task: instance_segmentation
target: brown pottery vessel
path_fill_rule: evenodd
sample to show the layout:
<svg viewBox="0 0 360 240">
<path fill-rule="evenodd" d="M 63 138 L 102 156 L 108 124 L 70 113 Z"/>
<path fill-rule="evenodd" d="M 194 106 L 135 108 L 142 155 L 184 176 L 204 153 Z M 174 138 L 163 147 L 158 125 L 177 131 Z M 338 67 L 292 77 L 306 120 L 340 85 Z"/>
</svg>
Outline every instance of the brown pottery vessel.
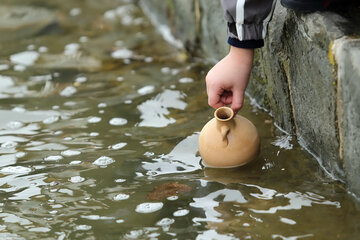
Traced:
<svg viewBox="0 0 360 240">
<path fill-rule="evenodd" d="M 199 140 L 199 151 L 205 165 L 209 167 L 224 168 L 237 167 L 246 164 L 255 159 L 259 152 L 260 146 L 260 138 L 256 127 L 247 119 L 239 115 L 235 115 L 232 109 L 228 107 L 219 107 L 214 114 L 215 117 L 208 122 L 203 128 L 200 133 Z"/>
</svg>

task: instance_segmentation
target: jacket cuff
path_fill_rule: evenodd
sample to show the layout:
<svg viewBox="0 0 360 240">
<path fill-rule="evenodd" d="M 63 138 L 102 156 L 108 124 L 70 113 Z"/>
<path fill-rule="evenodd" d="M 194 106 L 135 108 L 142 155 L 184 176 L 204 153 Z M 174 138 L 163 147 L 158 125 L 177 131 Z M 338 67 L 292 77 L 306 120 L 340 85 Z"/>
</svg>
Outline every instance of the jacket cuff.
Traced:
<svg viewBox="0 0 360 240">
<path fill-rule="evenodd" d="M 236 38 L 233 38 L 229 37 L 228 40 L 228 44 L 235 47 L 239 48 L 252 49 L 256 48 L 260 48 L 264 46 L 264 41 L 263 39 L 255 40 L 245 40 L 241 41 Z"/>
</svg>

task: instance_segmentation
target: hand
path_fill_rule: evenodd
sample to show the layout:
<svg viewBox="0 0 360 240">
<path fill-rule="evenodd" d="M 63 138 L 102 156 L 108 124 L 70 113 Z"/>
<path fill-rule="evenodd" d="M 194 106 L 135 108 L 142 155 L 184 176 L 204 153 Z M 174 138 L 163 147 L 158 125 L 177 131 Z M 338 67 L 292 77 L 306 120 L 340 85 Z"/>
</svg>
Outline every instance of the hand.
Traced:
<svg viewBox="0 0 360 240">
<path fill-rule="evenodd" d="M 254 57 L 254 49 L 248 49 L 238 48 L 231 46 L 229 54 L 217 63 L 208 73 L 206 77 L 206 82 L 208 98 L 208 104 L 215 109 L 226 105 L 230 104 L 235 114 L 243 107 L 244 95 L 249 79 Z"/>
</svg>

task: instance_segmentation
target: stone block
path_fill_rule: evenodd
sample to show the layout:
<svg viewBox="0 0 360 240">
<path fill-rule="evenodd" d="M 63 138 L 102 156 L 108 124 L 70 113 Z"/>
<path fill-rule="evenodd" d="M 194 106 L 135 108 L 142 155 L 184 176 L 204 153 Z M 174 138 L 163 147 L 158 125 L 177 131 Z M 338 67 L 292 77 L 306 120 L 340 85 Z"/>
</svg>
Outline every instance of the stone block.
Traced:
<svg viewBox="0 0 360 240">
<path fill-rule="evenodd" d="M 335 40 L 332 49 L 333 54 L 335 58 L 337 66 L 337 76 L 338 80 L 337 84 L 338 110 L 337 112 L 339 121 L 340 147 L 340 155 L 344 162 L 344 167 L 349 190 L 360 197 L 360 67 L 360 39 L 356 39 L 347 37 L 345 37 Z"/>
</svg>

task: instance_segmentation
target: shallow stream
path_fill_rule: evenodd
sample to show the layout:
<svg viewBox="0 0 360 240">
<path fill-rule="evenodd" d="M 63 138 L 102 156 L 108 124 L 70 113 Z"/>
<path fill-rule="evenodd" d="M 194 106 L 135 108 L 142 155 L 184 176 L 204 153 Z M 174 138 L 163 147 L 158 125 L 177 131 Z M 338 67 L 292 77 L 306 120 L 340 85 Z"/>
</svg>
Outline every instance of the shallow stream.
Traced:
<svg viewBox="0 0 360 240">
<path fill-rule="evenodd" d="M 212 169 L 203 167 L 197 149 L 198 134 L 202 127 L 213 115 L 213 110 L 207 104 L 204 77 L 211 66 L 202 59 L 193 58 L 166 43 L 133 1 L 105 0 L 64 1 L 60 0 L 1 0 L 0 11 L 0 239 L 227 239 L 357 239 L 360 235 L 360 210 L 341 183 L 331 178 L 320 166 L 318 162 L 298 145 L 295 138 L 284 133 L 274 126 L 271 118 L 248 99 L 240 113 L 250 119 L 258 128 L 262 138 L 261 153 L 257 160 L 247 166 L 234 169 Z"/>
</svg>

